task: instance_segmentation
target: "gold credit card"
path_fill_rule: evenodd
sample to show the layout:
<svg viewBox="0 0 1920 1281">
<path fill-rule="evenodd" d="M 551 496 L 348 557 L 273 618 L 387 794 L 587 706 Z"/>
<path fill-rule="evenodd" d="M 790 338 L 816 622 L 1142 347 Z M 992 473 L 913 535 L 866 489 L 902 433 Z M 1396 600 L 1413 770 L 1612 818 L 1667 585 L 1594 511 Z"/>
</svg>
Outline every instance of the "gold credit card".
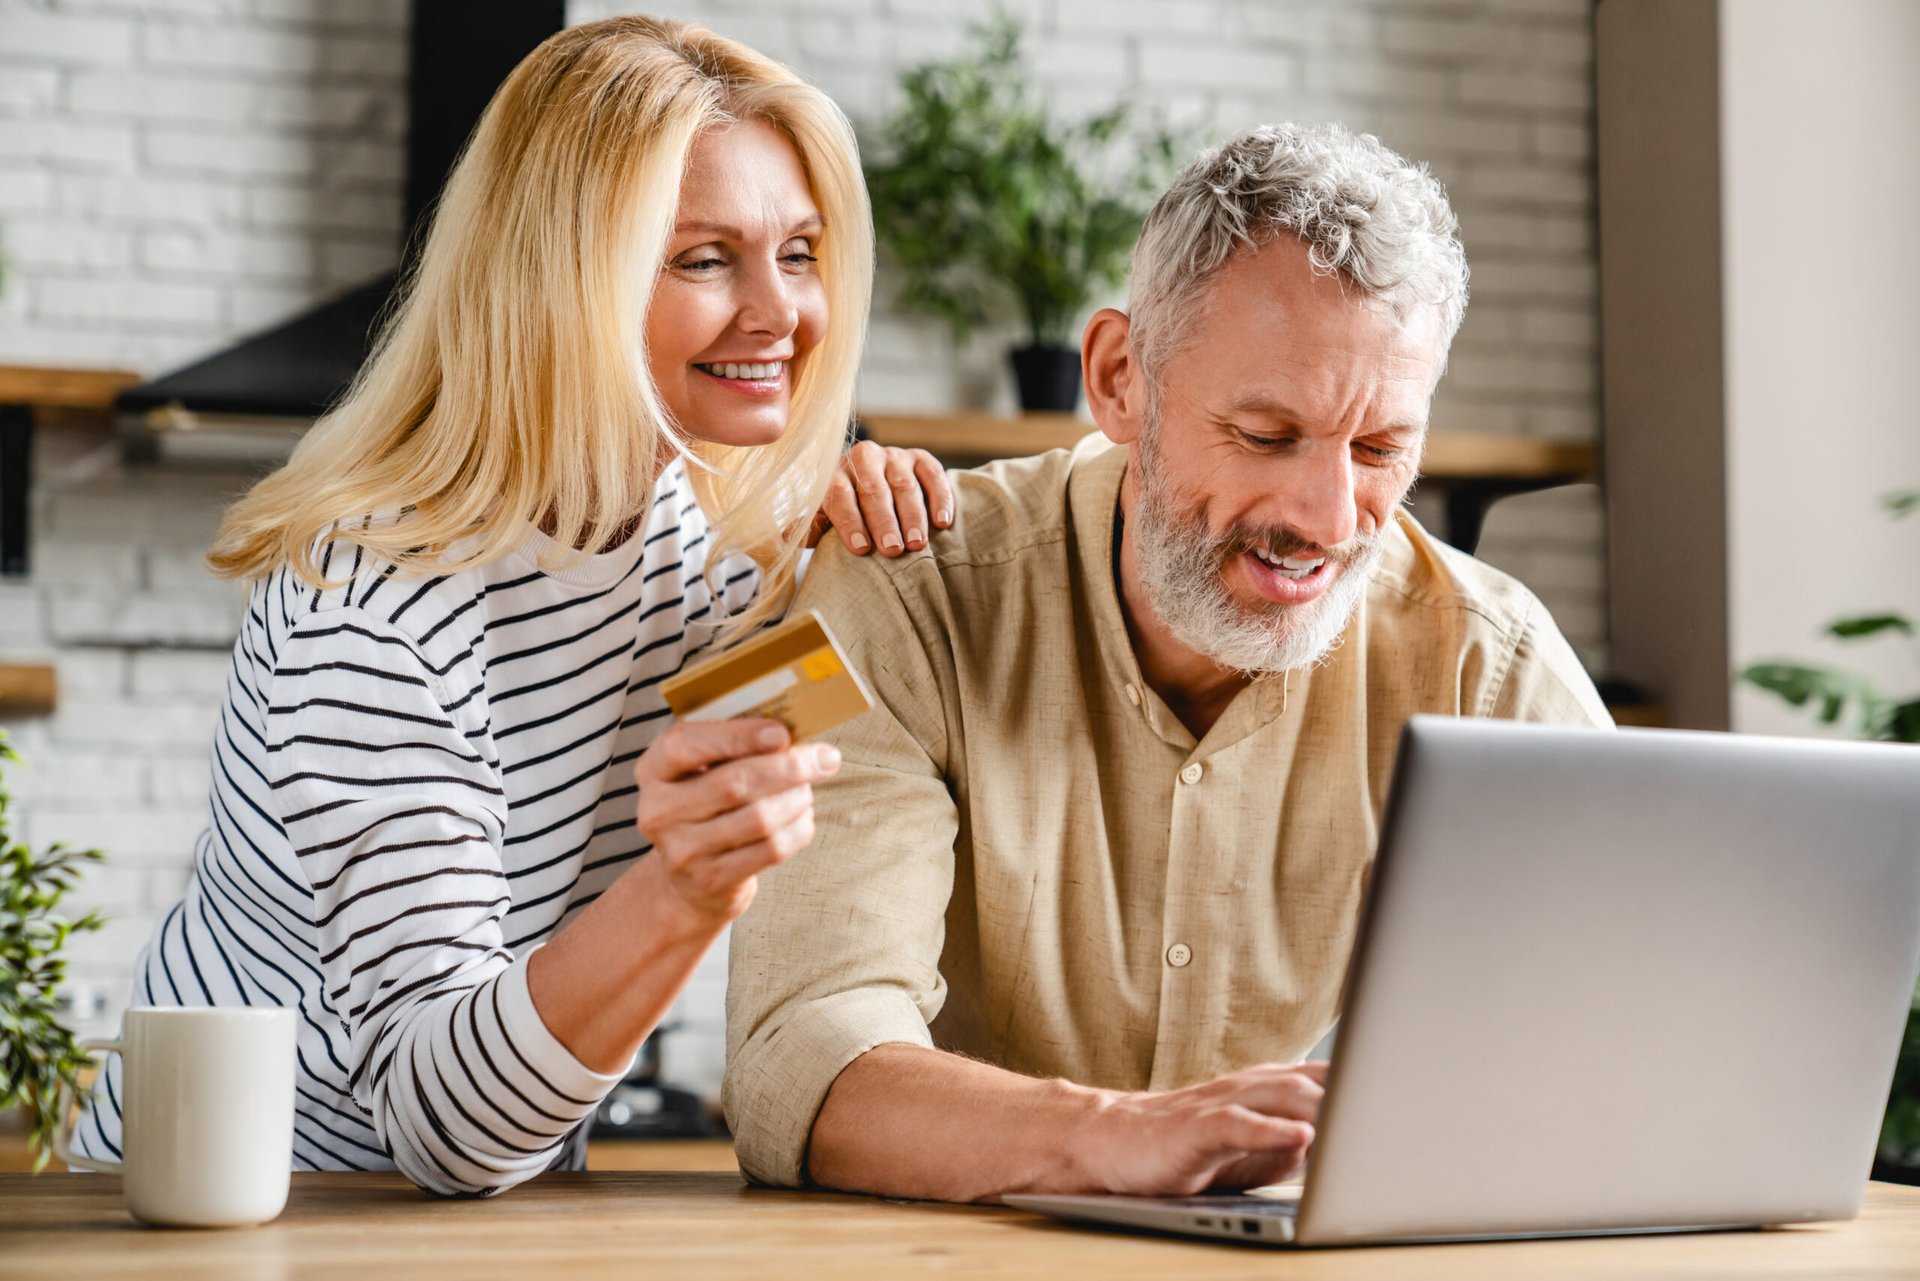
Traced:
<svg viewBox="0 0 1920 1281">
<path fill-rule="evenodd" d="M 742 717 L 769 717 L 786 723 L 796 741 L 815 736 L 871 709 L 871 697 L 817 612 L 806 611 L 730 650 L 672 677 L 660 687 L 666 702 L 681 721 L 721 720 Z"/>
</svg>

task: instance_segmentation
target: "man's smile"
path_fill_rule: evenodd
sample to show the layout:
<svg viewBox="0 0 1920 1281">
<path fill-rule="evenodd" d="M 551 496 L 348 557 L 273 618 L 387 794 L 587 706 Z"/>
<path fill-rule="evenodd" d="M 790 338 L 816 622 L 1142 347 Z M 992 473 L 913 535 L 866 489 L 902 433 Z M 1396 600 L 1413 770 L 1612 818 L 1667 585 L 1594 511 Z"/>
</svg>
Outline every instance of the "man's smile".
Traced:
<svg viewBox="0 0 1920 1281">
<path fill-rule="evenodd" d="M 1252 586 L 1266 600 L 1279 605 L 1298 605 L 1310 602 L 1321 596 L 1338 575 L 1338 568 L 1326 556 L 1270 558 L 1264 553 L 1248 550 L 1237 558 Z"/>
</svg>

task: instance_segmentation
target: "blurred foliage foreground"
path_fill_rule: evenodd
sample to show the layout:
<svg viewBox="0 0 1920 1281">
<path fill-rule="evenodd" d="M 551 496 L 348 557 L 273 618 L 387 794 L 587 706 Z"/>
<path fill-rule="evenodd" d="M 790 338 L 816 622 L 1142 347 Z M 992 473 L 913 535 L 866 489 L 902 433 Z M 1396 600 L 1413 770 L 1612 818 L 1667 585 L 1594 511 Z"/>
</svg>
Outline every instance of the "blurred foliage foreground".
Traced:
<svg viewBox="0 0 1920 1281">
<path fill-rule="evenodd" d="M 98 929 L 104 921 L 94 912 L 72 920 L 58 913 L 60 901 L 88 864 L 104 857 L 99 850 L 74 851 L 57 844 L 38 854 L 11 836 L 10 795 L 0 774 L 0 1110 L 23 1106 L 29 1111 L 36 1172 L 47 1164 L 55 1131 L 65 1120 L 58 1112 L 61 1082 L 77 1087 L 76 1076 L 87 1062 L 60 1016 L 56 1000 L 66 971 L 60 952 L 72 933 Z M 20 760 L 0 731 L 0 763 Z"/>
<path fill-rule="evenodd" d="M 1849 670 L 1797 662 L 1768 662 L 1748 666 L 1739 673 L 1740 680 L 1778 696 L 1794 706 L 1811 708 L 1820 724 L 1845 726 L 1861 738 L 1920 745 L 1920 690 L 1903 697 L 1886 694 L 1870 679 Z M 1909 1016 L 1881 1134 L 1881 1159 L 1920 1170 L 1920 989 L 1916 989 L 1913 1009 Z M 1826 634 L 1843 641 L 1903 637 L 1911 644 L 1916 640 L 1916 621 L 1907 614 L 1889 611 L 1843 618 L 1830 624 Z M 1898 520 L 1920 510 L 1920 488 L 1886 495 L 1881 505 Z"/>
</svg>

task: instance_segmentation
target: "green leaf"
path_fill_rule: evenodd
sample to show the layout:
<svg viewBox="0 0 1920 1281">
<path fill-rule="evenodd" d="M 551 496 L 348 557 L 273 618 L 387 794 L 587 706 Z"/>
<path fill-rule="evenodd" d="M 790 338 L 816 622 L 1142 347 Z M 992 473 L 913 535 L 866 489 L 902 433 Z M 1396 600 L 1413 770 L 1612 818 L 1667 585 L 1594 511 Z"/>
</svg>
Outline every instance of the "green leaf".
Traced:
<svg viewBox="0 0 1920 1281">
<path fill-rule="evenodd" d="M 1824 724 L 1837 724 L 1850 704 L 1856 709 L 1856 721 L 1861 732 L 1871 735 L 1884 713 L 1886 701 L 1869 681 L 1854 674 L 1806 664 L 1776 662 L 1751 665 L 1739 673 L 1739 680 L 1774 694 L 1796 707 L 1815 706 L 1817 719 Z"/>
<path fill-rule="evenodd" d="M 1853 639 L 1893 631 L 1912 637 L 1916 633 L 1913 623 L 1901 614 L 1877 614 L 1860 616 L 1838 620 L 1831 624 L 1828 629 L 1831 635 L 1844 639 Z"/>
<path fill-rule="evenodd" d="M 1875 736 L 1885 740 L 1903 743 L 1920 744 L 1920 697 L 1893 706 L 1888 709 Z M 1915 999 L 1920 1000 L 1920 993 Z"/>
<path fill-rule="evenodd" d="M 1882 497 L 1881 506 L 1897 519 L 1910 514 L 1920 509 L 1920 489 L 1892 492 Z"/>
</svg>

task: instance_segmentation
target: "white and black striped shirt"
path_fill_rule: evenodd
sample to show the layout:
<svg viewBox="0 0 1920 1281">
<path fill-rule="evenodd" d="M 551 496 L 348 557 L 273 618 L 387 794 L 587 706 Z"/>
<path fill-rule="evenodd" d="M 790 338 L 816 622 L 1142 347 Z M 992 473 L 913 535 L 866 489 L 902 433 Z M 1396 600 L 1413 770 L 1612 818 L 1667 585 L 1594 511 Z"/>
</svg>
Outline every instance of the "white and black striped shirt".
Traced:
<svg viewBox="0 0 1920 1281">
<path fill-rule="evenodd" d="M 759 575 L 745 559 L 704 574 L 710 531 L 678 461 L 662 475 L 644 531 L 616 550 L 546 573 L 538 563 L 551 541 L 534 531 L 511 557 L 451 576 L 404 580 L 344 542 L 327 549 L 326 576 L 348 572 L 345 587 L 319 593 L 282 570 L 255 587 L 238 642 L 214 747 L 209 827 L 199 840 L 191 882 L 136 964 L 136 1005 L 290 1005 L 300 1012 L 293 1163 L 296 1169 L 399 1169 L 424 1188 L 447 1194 L 499 1191 L 554 1165 L 579 1165 L 587 1117 L 618 1079 L 588 1070 L 545 1028 L 526 991 L 528 953 L 603 891 L 649 846 L 636 829 L 633 762 L 670 720 L 657 686 L 711 640 L 710 624 L 751 601 Z M 83 1153 L 119 1156 L 120 1062 L 111 1058 L 76 1142 Z"/>
</svg>

